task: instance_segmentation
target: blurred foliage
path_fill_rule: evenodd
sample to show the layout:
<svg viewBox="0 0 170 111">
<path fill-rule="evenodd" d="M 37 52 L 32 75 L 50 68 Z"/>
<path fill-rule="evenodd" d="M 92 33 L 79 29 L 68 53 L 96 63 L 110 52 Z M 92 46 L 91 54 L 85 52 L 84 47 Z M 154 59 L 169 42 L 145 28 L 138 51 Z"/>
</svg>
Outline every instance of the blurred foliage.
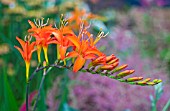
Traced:
<svg viewBox="0 0 170 111">
<path fill-rule="evenodd" d="M 151 111 L 157 111 L 157 103 L 163 94 L 163 83 L 161 83 L 159 84 L 154 86 L 155 91 L 155 95 L 153 96 L 154 95 L 150 95 L 151 105 Z M 170 108 L 170 98 L 163 108 L 162 111 L 168 111 Z"/>
</svg>

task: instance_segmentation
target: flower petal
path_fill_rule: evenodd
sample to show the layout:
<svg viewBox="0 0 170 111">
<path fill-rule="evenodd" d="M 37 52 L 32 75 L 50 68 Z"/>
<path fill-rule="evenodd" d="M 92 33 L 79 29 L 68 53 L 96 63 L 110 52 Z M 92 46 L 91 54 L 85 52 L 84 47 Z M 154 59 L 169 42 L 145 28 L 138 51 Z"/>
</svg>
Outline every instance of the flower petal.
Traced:
<svg viewBox="0 0 170 111">
<path fill-rule="evenodd" d="M 75 62 L 74 61 L 73 72 L 76 72 L 82 68 L 85 62 L 85 60 L 82 56 L 78 56 Z"/>
<path fill-rule="evenodd" d="M 71 53 L 70 51 L 66 57 L 68 58 L 77 57 L 78 55 L 79 54 L 75 51 L 72 51 Z"/>
<path fill-rule="evenodd" d="M 60 55 L 61 59 L 61 60 L 65 59 L 65 55 L 66 53 L 67 47 L 60 45 L 59 50 Z"/>
<path fill-rule="evenodd" d="M 103 55 L 103 53 L 98 50 L 94 48 L 92 48 L 88 50 L 85 52 L 85 55 L 90 54 L 95 54 L 99 56 Z"/>
<path fill-rule="evenodd" d="M 16 37 L 16 38 L 24 50 L 25 44 L 25 42 L 21 39 L 18 37 Z"/>
<path fill-rule="evenodd" d="M 32 28 L 37 28 L 32 21 L 28 20 L 28 21 Z"/>
<path fill-rule="evenodd" d="M 89 55 L 85 55 L 84 58 L 87 59 L 95 59 L 97 57 L 93 54 L 87 54 Z"/>
<path fill-rule="evenodd" d="M 52 33 L 58 41 L 61 41 L 61 37 L 62 37 L 61 33 L 57 30 L 54 32 L 52 32 Z"/>
<path fill-rule="evenodd" d="M 22 49 L 17 46 L 14 46 L 20 53 L 22 55 L 23 59 L 25 58 L 24 56 L 24 52 L 21 50 Z"/>
<path fill-rule="evenodd" d="M 78 50 L 80 49 L 80 43 L 79 39 L 75 36 L 67 36 L 67 39 L 75 45 Z"/>
</svg>

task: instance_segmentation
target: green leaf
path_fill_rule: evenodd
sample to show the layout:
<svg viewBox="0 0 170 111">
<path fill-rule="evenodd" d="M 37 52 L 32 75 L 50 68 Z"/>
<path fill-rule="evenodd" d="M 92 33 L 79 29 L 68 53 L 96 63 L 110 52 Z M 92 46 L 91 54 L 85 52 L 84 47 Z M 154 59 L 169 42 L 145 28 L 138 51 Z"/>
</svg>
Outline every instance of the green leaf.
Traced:
<svg viewBox="0 0 170 111">
<path fill-rule="evenodd" d="M 8 81 L 6 72 L 6 68 L 4 68 L 3 74 L 0 74 L 4 77 L 2 77 L 3 81 L 2 79 L 3 83 L 3 91 L 2 96 L 3 94 L 2 99 L 3 97 L 3 103 L 1 107 L 3 109 L 5 109 L 5 111 L 18 111 L 17 101 L 16 100 L 14 96 L 10 85 Z M 14 85 L 16 84 L 12 84 Z M 16 86 L 12 86 L 14 87 Z"/>
<path fill-rule="evenodd" d="M 170 110 L 170 98 L 164 107 L 162 111 L 168 111 L 169 108 Z"/>
<path fill-rule="evenodd" d="M 38 103 L 38 109 L 37 107 L 38 111 L 46 111 L 47 110 L 45 100 L 46 95 L 45 97 L 45 91 L 43 86 L 40 92 L 40 101 Z"/>
</svg>

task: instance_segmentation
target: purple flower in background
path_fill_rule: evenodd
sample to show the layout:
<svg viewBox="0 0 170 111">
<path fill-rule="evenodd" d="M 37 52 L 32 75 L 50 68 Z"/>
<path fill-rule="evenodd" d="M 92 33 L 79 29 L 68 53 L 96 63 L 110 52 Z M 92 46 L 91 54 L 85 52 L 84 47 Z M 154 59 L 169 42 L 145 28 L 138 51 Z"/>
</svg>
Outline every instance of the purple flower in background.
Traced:
<svg viewBox="0 0 170 111">
<path fill-rule="evenodd" d="M 143 6 L 148 7 L 149 6 L 156 5 L 157 6 L 161 6 L 159 7 L 170 5 L 170 1 L 168 0 L 141 0 L 142 7 Z"/>
<path fill-rule="evenodd" d="M 92 75 L 87 73 L 85 74 L 80 74 L 80 75 L 77 79 L 83 83 L 83 85 L 76 85 L 74 91 L 72 92 L 76 99 L 74 103 L 78 103 L 76 107 L 82 111 L 122 111 L 128 109 L 132 110 L 133 111 L 149 111 L 151 108 L 151 103 L 149 97 L 149 96 L 154 94 L 154 89 L 153 87 L 149 87 L 133 86 L 127 84 L 123 84 L 117 81 L 110 79 L 106 77 L 102 77 L 99 75 Z M 138 46 L 138 42 L 132 33 L 128 35 L 129 31 L 128 30 L 121 28 L 114 28 L 116 29 L 113 34 L 109 35 L 112 37 L 107 41 L 112 41 L 114 45 L 110 51 L 117 49 L 118 55 L 120 51 L 128 51 L 129 49 L 133 49 L 133 52 L 120 63 L 126 63 L 128 64 L 136 70 L 135 75 L 141 75 L 147 77 L 158 77 L 163 80 L 167 81 L 169 79 L 168 78 L 164 69 L 158 69 L 157 64 L 158 64 L 157 60 L 153 59 L 151 59 L 141 58 Z M 170 86 L 167 84 L 164 85 L 165 89 L 163 95 L 160 99 L 157 105 L 158 110 L 162 110 L 163 107 L 170 97 L 169 90 L 170 92 Z"/>
<path fill-rule="evenodd" d="M 70 88 L 69 104 L 73 107 L 82 111 L 122 111 L 126 110 L 139 111 L 147 111 L 151 110 L 151 102 L 149 97 L 151 94 L 154 95 L 154 88 L 150 87 L 134 86 L 119 82 L 110 78 L 102 76 L 96 74 L 94 75 L 87 73 L 80 73 L 76 80 L 74 87 Z M 102 46 L 103 43 L 112 45 L 112 47 L 106 45 L 106 53 L 113 52 L 118 56 L 124 58 L 120 63 L 123 64 L 127 63 L 132 68 L 136 70 L 135 74 L 136 76 L 140 75 L 146 77 L 158 77 L 166 82 L 168 79 L 165 69 L 161 68 L 158 69 L 158 63 L 159 63 L 156 59 L 152 58 L 142 58 L 140 52 L 138 45 L 138 41 L 134 34 L 125 28 L 120 27 L 116 27 L 109 37 L 102 42 L 99 46 Z M 59 103 L 56 99 L 56 94 L 58 94 L 57 86 L 58 82 L 55 82 L 51 90 L 49 91 L 47 99 L 47 103 L 49 107 L 49 111 L 55 110 Z M 159 100 L 156 108 L 160 111 L 166 103 L 170 97 L 170 86 L 165 83 L 163 96 Z M 127 56 L 123 55 L 125 51 L 128 52 Z M 69 74 L 72 75 L 74 74 Z"/>
</svg>

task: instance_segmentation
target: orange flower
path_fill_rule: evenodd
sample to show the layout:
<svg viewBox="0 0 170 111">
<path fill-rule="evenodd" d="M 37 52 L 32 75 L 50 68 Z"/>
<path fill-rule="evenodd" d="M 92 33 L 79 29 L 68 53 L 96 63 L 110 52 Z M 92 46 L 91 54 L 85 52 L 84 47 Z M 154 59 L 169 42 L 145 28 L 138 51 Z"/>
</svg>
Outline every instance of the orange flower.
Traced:
<svg viewBox="0 0 170 111">
<path fill-rule="evenodd" d="M 93 18 L 95 18 L 98 16 L 91 13 L 87 13 L 86 10 L 82 10 L 77 7 L 76 7 L 74 11 L 73 10 L 72 15 L 68 20 L 68 21 L 73 29 L 79 30 L 79 28 L 83 21 L 86 26 L 88 25 L 88 23 L 89 22 L 85 21 Z M 85 20 L 82 21 L 83 17 Z M 85 17 L 87 18 L 84 18 Z"/>
<path fill-rule="evenodd" d="M 91 34 L 88 32 L 86 26 L 85 28 L 81 30 L 83 31 L 77 36 L 79 37 L 74 36 L 70 36 L 66 38 L 71 41 L 75 46 L 75 47 L 74 51 L 73 51 L 69 53 L 68 53 L 67 57 L 77 57 L 76 61 L 75 62 L 73 67 L 73 71 L 76 72 L 80 69 L 81 69 L 87 59 L 96 59 L 97 56 L 106 58 L 105 54 L 104 54 L 97 49 L 95 45 L 101 38 L 105 37 L 104 32 L 100 31 L 98 35 L 94 41 L 93 37 L 92 34 Z M 85 39 L 84 41 L 85 37 L 84 35 L 88 36 L 87 37 L 86 41 Z"/>
<path fill-rule="evenodd" d="M 85 63 L 87 59 L 92 59 L 96 58 L 96 55 L 101 56 L 104 54 L 100 52 L 97 48 L 90 46 L 90 45 L 89 41 L 85 40 L 79 41 L 79 39 L 75 36 L 68 36 L 70 37 L 66 37 L 75 45 L 75 47 L 74 51 L 68 53 L 67 57 L 77 57 L 77 58 L 74 63 L 73 70 L 73 72 L 76 72 L 82 68 Z"/>
<path fill-rule="evenodd" d="M 53 31 L 54 32 L 56 29 L 52 27 L 52 25 L 47 26 L 43 24 L 42 24 L 39 26 L 35 26 L 35 25 L 32 21 L 28 20 L 29 24 L 31 25 L 31 29 L 28 30 L 28 32 L 31 32 L 33 37 L 37 38 L 36 39 L 37 50 L 38 58 L 39 62 L 41 62 L 40 56 L 41 52 L 41 48 L 43 48 L 46 62 L 48 63 L 48 55 L 47 57 L 48 46 L 52 40 L 53 38 L 50 37 Z"/>
<path fill-rule="evenodd" d="M 59 28 L 61 29 L 55 30 L 52 34 L 54 35 L 55 39 L 54 39 L 49 43 L 54 43 L 59 45 L 57 46 L 59 46 L 57 50 L 58 50 L 59 54 L 58 56 L 60 57 L 58 59 L 64 60 L 65 58 L 66 51 L 68 47 L 73 46 L 73 44 L 66 38 L 69 36 L 75 36 L 74 32 L 68 27 L 64 27 L 66 26 Z"/>
<path fill-rule="evenodd" d="M 32 55 L 32 53 L 37 49 L 34 48 L 35 44 L 35 42 L 29 43 L 31 42 L 27 41 L 26 42 L 17 37 L 16 38 L 20 44 L 22 48 L 22 49 L 17 46 L 14 46 L 21 54 L 25 62 L 26 66 L 26 79 L 28 83 L 29 73 L 30 62 Z"/>
</svg>

